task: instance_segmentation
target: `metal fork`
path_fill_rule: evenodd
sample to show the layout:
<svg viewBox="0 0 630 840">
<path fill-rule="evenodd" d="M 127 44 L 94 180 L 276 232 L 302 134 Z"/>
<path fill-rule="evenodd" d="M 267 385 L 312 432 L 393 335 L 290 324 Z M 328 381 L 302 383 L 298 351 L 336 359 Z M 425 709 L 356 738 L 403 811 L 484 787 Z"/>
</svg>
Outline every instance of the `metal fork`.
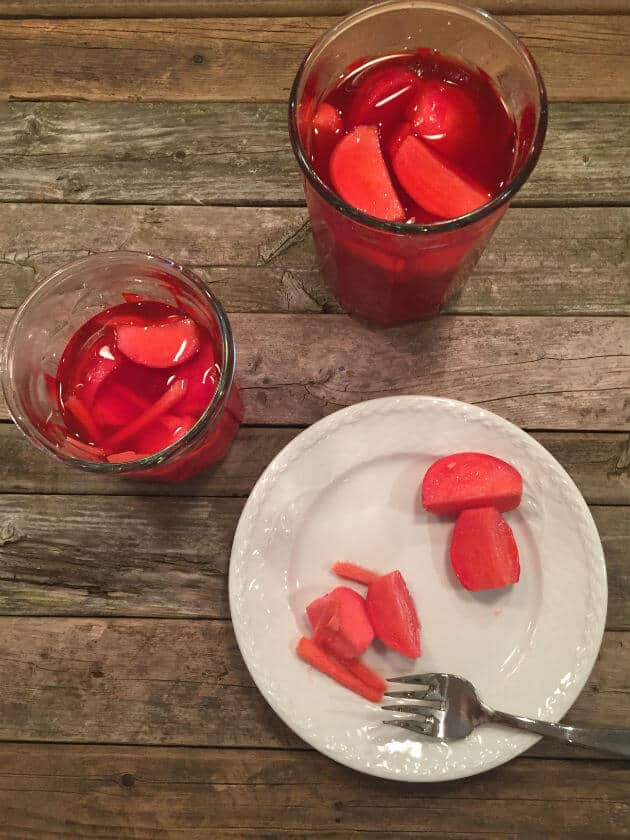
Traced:
<svg viewBox="0 0 630 840">
<path fill-rule="evenodd" d="M 406 690 L 386 691 L 385 696 L 409 702 L 382 706 L 384 711 L 403 713 L 410 717 L 389 719 L 382 722 L 423 735 L 445 740 L 457 740 L 465 738 L 478 726 L 488 723 L 505 725 L 543 736 L 547 736 L 573 745 L 605 751 L 630 758 L 630 729 L 599 729 L 568 726 L 509 714 L 491 709 L 480 700 L 473 685 L 467 680 L 455 675 L 443 673 L 427 673 L 391 678 L 388 682 L 406 684 L 414 688 Z"/>
</svg>

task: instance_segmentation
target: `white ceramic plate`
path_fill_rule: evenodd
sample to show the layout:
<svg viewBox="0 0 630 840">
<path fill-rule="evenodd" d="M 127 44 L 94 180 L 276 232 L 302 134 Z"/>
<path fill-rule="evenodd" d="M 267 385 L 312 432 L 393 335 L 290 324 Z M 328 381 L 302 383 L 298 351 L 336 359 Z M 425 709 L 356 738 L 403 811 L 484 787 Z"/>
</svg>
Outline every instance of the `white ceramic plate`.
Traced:
<svg viewBox="0 0 630 840">
<path fill-rule="evenodd" d="M 606 574 L 601 543 L 589 510 L 571 479 L 553 457 L 529 435 L 501 418 L 480 408 L 455 401 L 415 395 L 364 402 L 337 412 L 306 429 L 271 462 L 248 499 L 235 536 L 230 564 L 230 603 L 235 632 L 243 658 L 260 691 L 280 717 L 307 743 L 339 762 L 374 775 L 408 781 L 437 781 L 469 776 L 502 764 L 536 743 L 537 737 L 494 726 L 481 727 L 466 740 L 447 743 L 412 737 L 381 722 L 388 715 L 298 660 L 294 650 L 299 635 L 310 633 L 303 609 L 312 599 L 343 583 L 328 570 L 342 558 L 382 572 L 400 568 L 415 600 L 422 625 L 423 656 L 414 663 L 382 646 L 369 649 L 365 660 L 385 676 L 432 671 L 454 672 L 471 680 L 487 703 L 499 709 L 557 722 L 576 700 L 595 662 L 604 631 L 607 599 Z M 521 578 L 518 584 L 501 592 L 469 593 L 456 583 L 447 554 L 453 521 L 426 513 L 419 503 L 419 484 L 433 460 L 455 451 L 483 451 L 511 462 L 525 477 L 521 507 L 506 514 L 517 540 L 521 558 Z"/>
</svg>

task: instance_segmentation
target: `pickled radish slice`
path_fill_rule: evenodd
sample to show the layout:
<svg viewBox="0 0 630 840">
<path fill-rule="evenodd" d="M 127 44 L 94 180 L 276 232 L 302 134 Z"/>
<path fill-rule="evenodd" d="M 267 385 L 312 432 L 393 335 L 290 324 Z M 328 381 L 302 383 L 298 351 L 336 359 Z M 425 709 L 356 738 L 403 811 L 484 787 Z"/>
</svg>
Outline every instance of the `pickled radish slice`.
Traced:
<svg viewBox="0 0 630 840">
<path fill-rule="evenodd" d="M 378 218 L 390 221 L 402 221 L 405 217 L 405 212 L 398 198 L 382 153 L 377 129 L 373 126 L 360 126 L 340 140 L 332 153 L 330 161 L 330 173 L 335 189 L 344 200 L 361 211 Z"/>
<path fill-rule="evenodd" d="M 366 699 L 376 703 L 381 701 L 383 692 L 365 683 L 354 674 L 341 662 L 327 653 L 310 639 L 303 637 L 298 642 L 296 651 L 299 657 L 321 672 L 350 690 Z"/>
<path fill-rule="evenodd" d="M 401 118 L 415 94 L 419 81 L 418 76 L 409 69 L 402 67 L 378 67 L 367 73 L 360 82 L 349 110 L 347 128 L 352 129 L 360 125 L 375 125 L 389 124 Z"/>
<path fill-rule="evenodd" d="M 461 452 L 440 458 L 431 465 L 425 474 L 422 484 L 422 504 L 426 510 L 439 515 L 449 515 L 456 514 L 467 508 L 492 506 L 501 511 L 508 511 L 520 505 L 523 486 L 522 475 L 512 466 L 503 460 L 484 453 L 474 452 Z"/>
<path fill-rule="evenodd" d="M 414 602 L 400 571 L 397 570 L 386 575 L 381 576 L 369 583 L 366 601 L 367 612 L 376 635 L 385 645 L 411 659 L 417 658 L 421 655 L 420 632 L 420 625 Z"/>
<path fill-rule="evenodd" d="M 117 432 L 107 441 L 108 448 L 113 449 L 127 441 L 162 415 L 167 413 L 183 398 L 187 388 L 187 381 L 182 379 L 176 379 L 168 388 L 161 397 L 146 410 L 132 421 Z"/>
<path fill-rule="evenodd" d="M 188 388 L 184 397 L 177 407 L 177 413 L 183 415 L 190 414 L 199 416 L 208 407 L 216 390 L 220 375 L 212 345 L 205 343 L 191 360 L 178 368 L 178 375 L 188 380 Z"/>
<path fill-rule="evenodd" d="M 410 105 L 407 114 L 412 123 L 414 133 L 420 137 L 436 151 L 448 157 L 460 158 L 466 151 L 479 143 L 481 134 L 480 117 L 473 101 L 467 93 L 455 85 L 444 82 L 426 81 L 421 85 L 419 95 Z"/>
<path fill-rule="evenodd" d="M 511 528 L 495 507 L 483 507 L 464 510 L 459 515 L 453 531 L 450 547 L 450 555 L 453 568 L 458 579 L 465 588 L 472 591 L 502 588 L 517 583 L 520 576 L 520 568 L 518 550 Z"/>
<path fill-rule="evenodd" d="M 195 419 L 191 417 L 178 417 L 174 415 L 166 414 L 136 435 L 133 441 L 138 451 L 151 454 L 161 451 L 174 443 L 186 434 L 195 423 Z"/>
<path fill-rule="evenodd" d="M 314 639 L 318 644 L 338 657 L 344 659 L 355 658 L 365 651 L 374 638 L 374 633 L 366 612 L 365 599 L 357 592 L 347 587 L 338 587 L 329 593 L 317 599 L 308 605 L 306 611 L 314 631 Z"/>
<path fill-rule="evenodd" d="M 142 457 L 137 452 L 130 450 L 122 452 L 116 453 L 107 456 L 106 460 L 110 463 L 125 463 L 137 460 Z"/>
<path fill-rule="evenodd" d="M 101 435 L 99 427 L 82 401 L 76 396 L 70 396 L 64 402 L 64 406 L 67 411 L 71 413 L 74 418 L 88 435 L 90 440 L 96 443 L 100 441 Z"/>
<path fill-rule="evenodd" d="M 324 135 L 333 136 L 339 134 L 343 129 L 343 121 L 338 111 L 329 103 L 323 102 L 318 107 L 313 118 L 312 125 L 313 131 L 319 135 Z"/>
<path fill-rule="evenodd" d="M 404 139 L 393 158 L 393 168 L 403 188 L 421 207 L 445 219 L 456 218 L 471 212 L 489 201 L 491 196 L 483 188 L 460 174 L 425 143 L 411 135 Z"/>
<path fill-rule="evenodd" d="M 161 323 L 146 325 L 123 325 L 115 327 L 116 344 L 121 353 L 134 362 L 152 368 L 167 368 L 185 363 L 198 352 L 200 344 L 198 330 L 193 320 L 187 317 L 169 319 Z"/>
</svg>

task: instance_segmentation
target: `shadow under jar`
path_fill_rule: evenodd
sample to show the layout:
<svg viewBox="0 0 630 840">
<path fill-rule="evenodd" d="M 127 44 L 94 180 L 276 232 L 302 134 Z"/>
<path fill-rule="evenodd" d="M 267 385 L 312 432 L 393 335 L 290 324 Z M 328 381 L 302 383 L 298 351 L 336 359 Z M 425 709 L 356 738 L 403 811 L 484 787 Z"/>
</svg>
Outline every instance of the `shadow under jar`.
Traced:
<svg viewBox="0 0 630 840">
<path fill-rule="evenodd" d="M 21 430 L 37 447 L 61 461 L 89 471 L 137 479 L 181 481 L 225 457 L 242 420 L 242 406 L 235 381 L 236 351 L 231 327 L 220 303 L 199 276 L 169 260 L 143 253 L 113 252 L 90 256 L 60 268 L 38 286 L 20 307 L 8 329 L 2 360 L 2 386 L 10 414 Z"/>
<path fill-rule="evenodd" d="M 547 125 L 547 104 L 543 82 L 530 53 L 512 32 L 485 12 L 453 3 L 424 0 L 391 0 L 351 14 L 322 36 L 307 55 L 295 78 L 289 102 L 289 129 L 293 149 L 303 173 L 305 194 L 322 275 L 346 311 L 375 324 L 388 325 L 426 318 L 437 314 L 470 274 L 515 193 L 530 176 L 541 151 Z M 442 57 L 473 77 L 487 80 L 513 125 L 508 173 L 485 203 L 463 214 L 446 218 L 408 216 L 405 221 L 379 219 L 342 198 L 317 162 L 313 141 L 313 121 L 322 102 L 338 102 L 340 88 L 351 89 L 356 77 L 392 60 L 403 64 L 416 55 Z M 336 131 L 342 137 L 355 129 L 342 112 L 343 126 Z M 383 126 L 379 125 L 380 144 L 384 147 Z M 386 104 L 393 98 L 385 96 L 380 104 Z M 422 67 L 416 70 L 422 83 Z"/>
</svg>

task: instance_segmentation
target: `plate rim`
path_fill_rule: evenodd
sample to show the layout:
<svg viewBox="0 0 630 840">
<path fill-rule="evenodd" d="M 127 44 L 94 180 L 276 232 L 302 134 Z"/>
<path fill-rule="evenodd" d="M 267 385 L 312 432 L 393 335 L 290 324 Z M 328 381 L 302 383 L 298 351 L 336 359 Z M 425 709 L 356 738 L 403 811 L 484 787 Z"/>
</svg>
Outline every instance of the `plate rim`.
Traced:
<svg viewBox="0 0 630 840">
<path fill-rule="evenodd" d="M 243 542 L 243 533 L 248 524 L 247 509 L 255 504 L 270 476 L 286 454 L 301 441 L 303 445 L 314 445 L 328 425 L 336 426 L 342 420 L 370 406 L 375 410 L 386 406 L 431 404 L 460 412 L 474 410 L 482 417 L 486 416 L 505 425 L 553 461 L 582 504 L 584 514 L 599 546 L 598 565 L 602 596 L 595 604 L 599 626 L 596 633 L 591 633 L 592 645 L 581 677 L 575 682 L 571 702 L 565 712 L 552 715 L 553 721 L 558 722 L 576 702 L 591 674 L 599 654 L 605 633 L 608 602 L 608 585 L 606 560 L 598 529 L 586 500 L 573 479 L 555 456 L 529 433 L 508 419 L 479 405 L 444 397 L 406 394 L 374 398 L 343 407 L 320 418 L 302 430 L 273 457 L 255 483 L 247 498 L 240 515 L 232 543 L 228 576 L 228 592 L 231 623 L 240 653 L 249 674 L 264 700 L 288 728 L 312 749 L 341 765 L 373 777 L 413 784 L 446 782 L 467 778 L 487 772 L 520 756 L 541 740 L 542 736 L 531 736 L 531 740 L 511 756 L 490 759 L 482 766 L 460 772 L 456 771 L 437 777 L 408 777 L 384 770 L 380 767 L 365 766 L 310 742 L 307 735 L 297 731 L 276 703 L 275 698 L 258 680 L 256 667 L 250 665 L 244 652 L 241 634 L 243 629 L 234 618 L 239 612 L 235 605 L 237 596 L 233 561 L 237 546 Z"/>
</svg>

